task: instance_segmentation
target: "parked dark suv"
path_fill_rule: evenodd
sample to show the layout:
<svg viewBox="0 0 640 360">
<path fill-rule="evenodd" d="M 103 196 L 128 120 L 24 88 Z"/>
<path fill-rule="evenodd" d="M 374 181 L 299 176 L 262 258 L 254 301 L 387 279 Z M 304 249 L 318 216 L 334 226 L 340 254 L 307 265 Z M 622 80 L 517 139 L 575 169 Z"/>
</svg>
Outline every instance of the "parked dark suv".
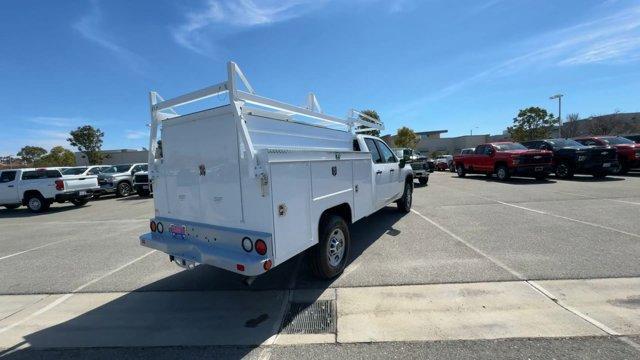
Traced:
<svg viewBox="0 0 640 360">
<path fill-rule="evenodd" d="M 631 169 L 640 169 L 640 145 L 626 138 L 618 136 L 592 136 L 590 137 L 583 137 L 575 138 L 576 141 L 584 145 L 601 148 L 606 147 L 611 147 L 617 149 L 617 156 L 618 164 L 616 168 L 612 169 L 612 173 L 622 175 L 626 174 Z"/>
<path fill-rule="evenodd" d="M 583 145 L 571 139 L 550 139 L 522 142 L 527 148 L 553 151 L 554 156 L 553 159 L 552 170 L 558 178 L 572 178 L 574 174 L 587 174 L 599 178 L 605 177 L 614 169 L 618 166 L 617 161 L 616 149 L 609 147 L 605 147 L 595 148 Z"/>
</svg>

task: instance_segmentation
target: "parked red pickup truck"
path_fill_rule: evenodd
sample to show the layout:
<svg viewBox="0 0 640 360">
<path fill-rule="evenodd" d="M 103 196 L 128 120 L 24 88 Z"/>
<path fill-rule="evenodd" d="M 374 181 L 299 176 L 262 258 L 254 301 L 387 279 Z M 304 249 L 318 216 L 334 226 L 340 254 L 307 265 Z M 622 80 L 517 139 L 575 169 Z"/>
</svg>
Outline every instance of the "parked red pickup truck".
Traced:
<svg viewBox="0 0 640 360">
<path fill-rule="evenodd" d="M 553 152 L 544 150 L 531 150 L 518 143 L 508 142 L 494 142 L 480 145 L 476 147 L 474 152 L 470 154 L 462 154 L 454 156 L 454 161 L 457 173 L 460 178 L 470 173 L 485 174 L 489 176 L 496 174 L 499 180 L 506 180 L 513 176 L 523 176 L 534 177 L 539 180 L 545 179 L 551 171 Z"/>
<path fill-rule="evenodd" d="M 626 138 L 618 136 L 594 136 L 590 137 L 583 137 L 575 138 L 576 141 L 586 146 L 605 147 L 609 146 L 617 148 L 618 167 L 612 170 L 612 174 L 626 174 L 631 169 L 635 169 L 640 168 L 640 144 Z"/>
</svg>

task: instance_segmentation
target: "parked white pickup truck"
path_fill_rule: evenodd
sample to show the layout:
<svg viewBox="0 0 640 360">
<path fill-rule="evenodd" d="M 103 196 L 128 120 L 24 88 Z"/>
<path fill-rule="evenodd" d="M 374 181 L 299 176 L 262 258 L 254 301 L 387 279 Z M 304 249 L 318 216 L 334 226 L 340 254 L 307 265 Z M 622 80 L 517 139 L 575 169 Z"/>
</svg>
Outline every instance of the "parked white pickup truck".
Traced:
<svg viewBox="0 0 640 360">
<path fill-rule="evenodd" d="M 51 169 L 17 169 L 13 170 L 0 170 L 0 205 L 13 210 L 23 204 L 32 212 L 41 212 L 47 210 L 54 201 L 61 203 L 68 201 L 79 207 L 86 204 L 94 191 L 98 190 L 97 176 L 93 175 L 81 176 L 62 176 L 59 170 Z"/>
<path fill-rule="evenodd" d="M 149 159 L 149 176 L 154 188 L 155 217 L 150 221 L 150 232 L 140 236 L 140 244 L 165 252 L 181 267 L 191 268 L 198 264 L 207 264 L 253 278 L 266 272 L 307 249 L 313 247 L 311 259 L 314 272 L 320 278 L 333 278 L 342 272 L 348 260 L 351 243 L 349 225 L 394 202 L 403 213 L 410 212 L 413 187 L 412 170 L 379 138 L 356 134 L 356 130 L 383 129 L 382 124 L 356 111 L 344 119 L 322 114 L 314 94 L 309 94 L 307 108 L 290 105 L 256 95 L 237 65 L 228 63 L 228 81 L 165 101 L 156 92 L 151 92 L 151 111 L 152 117 Z M 173 107 L 216 95 L 227 91 L 230 104 L 190 114 L 178 115 Z M 161 125 L 162 157 L 156 156 L 157 129 Z M 237 77 L 245 85 L 247 92 L 236 88 Z"/>
</svg>

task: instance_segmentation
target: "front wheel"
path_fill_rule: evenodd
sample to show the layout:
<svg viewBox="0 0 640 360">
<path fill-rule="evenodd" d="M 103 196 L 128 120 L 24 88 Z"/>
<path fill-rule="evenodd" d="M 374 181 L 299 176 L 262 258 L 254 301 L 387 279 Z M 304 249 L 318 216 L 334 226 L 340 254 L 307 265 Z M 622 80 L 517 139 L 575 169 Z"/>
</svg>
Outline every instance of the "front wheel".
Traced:
<svg viewBox="0 0 640 360">
<path fill-rule="evenodd" d="M 569 179 L 573 177 L 573 172 L 570 167 L 567 163 L 561 163 L 556 167 L 555 171 L 555 175 L 559 178 L 565 179 Z"/>
<path fill-rule="evenodd" d="M 83 206 L 87 204 L 89 200 L 87 199 L 73 199 L 69 201 L 76 206 L 81 207 L 79 206 Z"/>
<path fill-rule="evenodd" d="M 119 185 L 118 183 L 116 195 L 118 197 L 125 197 L 130 195 L 132 191 L 131 185 L 127 182 L 121 182 Z"/>
<path fill-rule="evenodd" d="M 463 165 L 458 165 L 457 167 L 456 165 L 456 170 L 458 177 L 465 177 L 466 173 Z"/>
<path fill-rule="evenodd" d="M 347 223 L 341 217 L 334 215 L 329 215 L 322 218 L 319 230 L 320 240 L 318 245 L 313 249 L 311 265 L 314 275 L 322 279 L 331 279 L 341 274 L 346 266 L 349 257 L 350 249 L 350 236 Z"/>
<path fill-rule="evenodd" d="M 400 211 L 404 213 L 406 213 L 410 212 L 412 203 L 412 199 L 413 183 L 411 182 L 405 182 L 405 185 L 403 194 L 401 198 L 397 201 L 398 209 Z"/>
</svg>

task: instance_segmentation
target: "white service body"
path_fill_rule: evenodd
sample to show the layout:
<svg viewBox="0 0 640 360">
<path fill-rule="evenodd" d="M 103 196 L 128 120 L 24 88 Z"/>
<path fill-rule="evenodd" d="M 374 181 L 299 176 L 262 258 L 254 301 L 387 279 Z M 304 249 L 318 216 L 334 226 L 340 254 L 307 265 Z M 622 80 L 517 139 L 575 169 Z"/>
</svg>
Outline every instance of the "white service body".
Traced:
<svg viewBox="0 0 640 360">
<path fill-rule="evenodd" d="M 380 139 L 356 134 L 352 132 L 296 121 L 291 116 L 293 107 L 286 108 L 287 112 L 250 108 L 240 99 L 223 106 L 186 115 L 164 117 L 161 121 L 162 157 L 157 159 L 150 153 L 149 178 L 153 182 L 156 230 L 140 236 L 141 244 L 165 252 L 180 265 L 189 267 L 196 264 L 207 264 L 248 276 L 255 276 L 265 272 L 265 262 L 270 261 L 268 268 L 274 267 L 318 243 L 318 230 L 320 218 L 325 211 L 338 207 L 346 212 L 348 222 L 354 222 L 378 210 L 402 196 L 406 181 L 413 176 L 410 167 L 400 167 L 398 161 L 374 164 L 364 139 L 368 137 L 383 144 Z M 267 252 L 263 255 L 242 248 L 243 238 L 249 238 L 253 245 L 259 238 L 267 244 Z M 152 104 L 152 118 L 163 118 L 156 113 L 161 108 Z M 229 94 L 239 93 L 238 98 L 247 93 L 229 88 Z M 152 128 L 151 149 L 156 144 Z M 307 115 L 302 107 L 297 114 Z"/>
</svg>

